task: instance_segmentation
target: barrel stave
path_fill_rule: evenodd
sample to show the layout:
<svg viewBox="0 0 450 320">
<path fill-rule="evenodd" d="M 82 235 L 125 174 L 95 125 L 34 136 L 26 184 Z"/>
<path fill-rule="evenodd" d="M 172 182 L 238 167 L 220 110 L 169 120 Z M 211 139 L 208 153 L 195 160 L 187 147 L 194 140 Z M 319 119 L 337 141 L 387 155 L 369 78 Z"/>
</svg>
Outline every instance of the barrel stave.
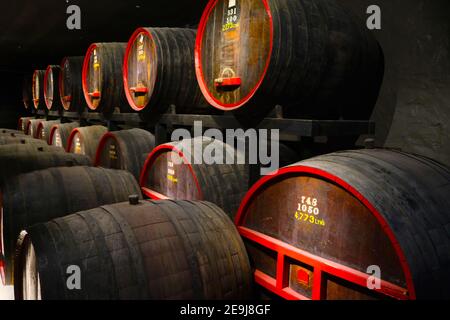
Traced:
<svg viewBox="0 0 450 320">
<path fill-rule="evenodd" d="M 9 178 L 7 183 L 2 185 L 2 197 L 3 221 L 4 227 L 2 236 L 5 249 L 4 253 L 7 273 L 7 283 L 11 283 L 12 269 L 12 263 L 15 241 L 20 232 L 26 227 L 38 223 L 47 221 L 79 211 L 97 207 L 101 205 L 125 201 L 129 195 L 137 195 L 141 197 L 139 187 L 134 177 L 126 171 L 114 170 L 81 166 L 65 167 L 52 168 L 30 172 Z M 27 186 L 40 186 L 31 188 Z"/>
<path fill-rule="evenodd" d="M 40 269 L 42 293 L 42 299 L 123 299 L 246 299 L 251 297 L 251 275 L 249 261 L 242 242 L 234 226 L 227 216 L 215 205 L 203 202 L 171 201 L 142 202 L 137 205 L 126 203 L 105 206 L 55 220 L 51 223 L 39 224 L 28 229 L 28 236 L 35 247 L 38 261 L 46 261 L 52 266 Z M 68 290 L 63 280 L 50 276 L 49 270 L 58 275 L 67 268 L 68 263 L 79 265 L 83 273 L 81 290 Z M 71 255 L 70 261 L 56 253 L 62 250 L 69 251 Z M 57 240 L 51 243 L 47 240 L 51 233 L 52 238 Z M 19 279 L 24 268 L 17 272 Z M 21 261 L 20 249 L 17 261 Z"/>
</svg>

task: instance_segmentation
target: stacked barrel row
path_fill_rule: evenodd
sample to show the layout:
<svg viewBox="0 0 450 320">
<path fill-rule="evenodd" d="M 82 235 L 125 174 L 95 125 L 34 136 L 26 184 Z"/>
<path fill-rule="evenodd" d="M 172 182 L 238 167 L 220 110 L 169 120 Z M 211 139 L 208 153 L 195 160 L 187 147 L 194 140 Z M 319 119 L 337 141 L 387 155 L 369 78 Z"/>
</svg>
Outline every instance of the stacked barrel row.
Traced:
<svg viewBox="0 0 450 320">
<path fill-rule="evenodd" d="M 139 186 L 135 177 L 139 175 L 146 156 L 154 147 L 154 137 L 147 131 L 136 129 L 108 133 L 100 126 L 72 128 L 66 148 L 69 154 L 63 148 L 49 145 L 46 141 L 28 136 L 20 131 L 1 129 L 0 163 L 1 247 L 0 271 L 3 283 L 14 284 L 16 299 L 245 299 L 251 297 L 252 285 L 250 264 L 242 241 L 232 221 L 220 208 L 209 202 L 200 201 L 154 202 L 143 202 Z M 78 265 L 83 271 L 82 290 L 76 292 L 67 288 L 65 278 L 56 274 L 64 275 L 70 265 Z M 62 129 L 65 124 L 54 123 L 51 132 Z M 94 158 L 99 165 L 109 169 L 91 166 Z M 97 146 L 107 152 L 96 154 Z M 46 127 L 45 121 L 39 121 L 38 126 Z"/>
<path fill-rule="evenodd" d="M 396 151 L 378 149 L 340 152 L 322 156 L 296 163 L 295 154 L 282 160 L 281 166 L 294 163 L 254 183 L 251 179 L 250 166 L 236 161 L 242 156 L 236 146 L 206 137 L 200 137 L 154 146 L 154 136 L 140 128 L 106 133 L 99 140 L 95 158 L 95 166 L 128 170 L 139 180 L 143 195 L 154 200 L 171 200 L 208 201 L 215 204 L 235 221 L 253 265 L 255 282 L 270 293 L 289 299 L 387 299 L 444 298 L 450 296 L 447 273 L 450 256 L 448 230 L 450 215 L 448 211 L 450 188 L 450 170 L 429 159 Z M 207 154 L 220 154 L 224 158 L 210 162 L 204 152 L 199 162 L 195 154 L 195 148 L 208 150 Z M 380 268 L 379 285 L 368 288 L 372 268 Z M 284 155 L 289 154 L 287 147 L 280 147 Z"/>
<path fill-rule="evenodd" d="M 178 113 L 209 114 L 232 110 L 242 123 L 253 125 L 269 114 L 275 105 L 283 105 L 285 117 L 297 118 L 354 119 L 365 120 L 369 118 L 377 99 L 384 71 L 383 54 L 377 42 L 364 25 L 333 0 L 244 0 L 240 1 L 210 0 L 197 29 L 139 27 L 132 35 L 128 43 L 94 43 L 88 48 L 84 57 L 65 57 L 59 65 L 50 65 L 44 70 L 35 70 L 31 80 L 27 77 L 24 82 L 24 105 L 29 108 L 31 101 L 35 109 L 82 112 L 86 109 L 110 115 L 115 112 L 142 112 L 154 121 L 171 106 L 175 106 Z"/>
</svg>

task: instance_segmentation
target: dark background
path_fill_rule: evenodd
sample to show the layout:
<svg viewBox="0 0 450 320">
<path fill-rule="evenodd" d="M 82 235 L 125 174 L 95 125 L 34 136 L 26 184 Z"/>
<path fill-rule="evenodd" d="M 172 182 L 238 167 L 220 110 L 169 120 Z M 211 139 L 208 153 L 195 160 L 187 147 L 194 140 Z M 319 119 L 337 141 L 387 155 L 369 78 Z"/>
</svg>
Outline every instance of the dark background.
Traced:
<svg viewBox="0 0 450 320">
<path fill-rule="evenodd" d="M 128 42 L 130 36 L 136 28 L 144 26 L 154 26 L 167 27 L 176 26 L 183 27 L 188 26 L 195 27 L 199 23 L 202 12 L 208 0 L 143 0 L 139 1 L 127 0 L 17 0 L 10 1 L 0 0 L 0 127 L 16 127 L 19 115 L 25 111 L 22 101 L 22 82 L 24 74 L 31 73 L 36 69 L 44 69 L 50 64 L 59 64 L 64 56 L 73 56 L 84 55 L 89 45 L 94 42 Z M 66 12 L 68 5 L 77 4 L 81 10 L 81 30 L 69 30 L 66 26 L 66 21 L 69 16 Z"/>
<path fill-rule="evenodd" d="M 367 17 L 366 10 L 370 4 L 380 5 L 382 12 L 382 30 L 373 31 L 384 49 L 386 59 L 386 73 L 383 86 L 373 118 L 377 123 L 377 145 L 401 149 L 433 158 L 450 166 L 450 0 L 337 0 L 361 18 L 364 24 Z M 58 64 L 65 55 L 83 55 L 91 42 L 115 41 L 126 42 L 135 28 L 142 26 L 197 26 L 207 0 L 160 0 L 138 1 L 116 0 L 112 1 L 98 0 L 48 0 L 44 1 L 28 0 L 2 1 L 0 8 L 0 127 L 15 127 L 19 113 L 23 111 L 21 85 L 23 75 L 39 68 L 45 69 L 48 64 Z M 81 6 L 82 30 L 71 31 L 66 28 L 66 9 L 71 3 Z"/>
</svg>

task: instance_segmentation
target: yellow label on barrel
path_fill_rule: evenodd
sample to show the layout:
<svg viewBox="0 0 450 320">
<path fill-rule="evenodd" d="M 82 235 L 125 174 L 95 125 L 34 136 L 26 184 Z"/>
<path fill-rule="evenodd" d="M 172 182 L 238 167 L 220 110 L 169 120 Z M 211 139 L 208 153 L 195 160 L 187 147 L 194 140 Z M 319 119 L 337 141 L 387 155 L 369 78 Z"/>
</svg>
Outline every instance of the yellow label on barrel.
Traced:
<svg viewBox="0 0 450 320">
<path fill-rule="evenodd" d="M 167 175 L 167 179 L 172 182 L 175 183 L 179 182 L 178 181 L 178 179 L 171 175 Z"/>
<path fill-rule="evenodd" d="M 240 15 L 238 3 L 236 1 L 232 1 L 230 0 L 229 3 L 227 12 L 225 16 L 224 17 L 224 22 L 222 26 L 222 31 L 225 32 L 231 30 L 233 30 L 239 27 L 239 21 Z"/>
<path fill-rule="evenodd" d="M 79 137 L 76 137 L 75 142 L 75 144 L 74 153 L 79 154 L 83 153 L 82 152 L 81 142 Z"/>
<path fill-rule="evenodd" d="M 111 161 L 112 160 L 116 160 L 118 159 L 117 157 L 116 146 L 114 145 L 110 145 L 109 156 Z"/>
<path fill-rule="evenodd" d="M 98 51 L 94 50 L 93 55 L 94 64 L 93 65 L 94 69 L 98 69 L 100 68 L 100 64 L 98 60 L 97 52 Z"/>
</svg>

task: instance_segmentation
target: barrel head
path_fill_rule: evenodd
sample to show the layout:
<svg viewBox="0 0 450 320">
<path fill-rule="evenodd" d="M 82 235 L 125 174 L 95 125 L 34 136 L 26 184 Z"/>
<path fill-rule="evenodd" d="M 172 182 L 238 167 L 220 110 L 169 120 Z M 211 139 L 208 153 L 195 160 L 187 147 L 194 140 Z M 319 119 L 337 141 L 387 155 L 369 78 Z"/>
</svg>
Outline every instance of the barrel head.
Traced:
<svg viewBox="0 0 450 320">
<path fill-rule="evenodd" d="M 148 105 L 155 86 L 157 73 L 157 63 L 156 44 L 150 32 L 144 28 L 138 28 L 129 40 L 125 55 L 124 74 L 124 81 L 125 91 L 129 104 L 133 109 L 138 111 L 143 109 Z"/>
<path fill-rule="evenodd" d="M 195 200 L 202 200 L 202 194 L 195 174 L 190 164 L 181 152 L 167 148 L 153 153 L 155 156 L 146 164 L 142 178 L 142 185 L 145 194 L 151 198 L 156 199 L 163 199 L 168 198 L 172 199 Z"/>
<path fill-rule="evenodd" d="M 199 28 L 196 47 L 196 68 L 197 76 L 202 92 L 210 104 L 222 110 L 231 110 L 239 108 L 251 99 L 261 84 L 267 71 L 271 57 L 273 29 L 269 5 L 266 0 L 220 0 L 211 1 L 204 13 Z"/>
<path fill-rule="evenodd" d="M 406 298 L 408 294 L 406 277 L 403 262 L 395 240 L 388 233 L 389 226 L 373 208 L 330 177 L 319 176 L 309 171 L 296 170 L 296 166 L 282 169 L 280 174 L 274 177 L 263 179 L 249 193 L 241 206 L 236 222 L 244 236 L 251 257 L 257 270 L 256 275 L 260 283 L 279 278 L 277 271 L 282 260 L 284 277 L 282 290 L 277 293 L 281 295 L 291 291 L 296 298 L 337 300 L 344 299 L 384 299 L 388 297 Z M 365 276 L 374 266 L 381 271 L 381 280 L 386 282 L 387 291 L 382 295 L 376 290 L 369 290 Z M 396 293 L 392 295 L 385 293 L 391 290 Z M 323 267 L 321 274 L 315 271 Z M 333 266 L 328 271 L 327 266 Z M 360 276 L 360 283 L 356 280 Z"/>
</svg>

